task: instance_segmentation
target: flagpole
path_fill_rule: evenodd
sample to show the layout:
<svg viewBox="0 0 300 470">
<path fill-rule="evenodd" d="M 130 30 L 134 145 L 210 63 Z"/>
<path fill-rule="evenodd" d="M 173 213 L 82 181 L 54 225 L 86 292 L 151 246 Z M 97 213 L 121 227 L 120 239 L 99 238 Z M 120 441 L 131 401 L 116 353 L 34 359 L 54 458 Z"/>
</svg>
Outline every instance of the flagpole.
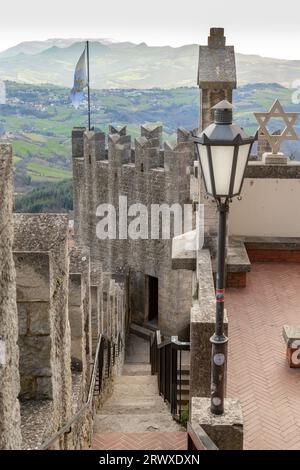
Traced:
<svg viewBox="0 0 300 470">
<path fill-rule="evenodd" d="M 89 41 L 86 41 L 87 60 L 87 81 L 88 99 L 88 130 L 91 130 L 91 118 L 90 99 L 90 76 L 89 57 Z"/>
</svg>

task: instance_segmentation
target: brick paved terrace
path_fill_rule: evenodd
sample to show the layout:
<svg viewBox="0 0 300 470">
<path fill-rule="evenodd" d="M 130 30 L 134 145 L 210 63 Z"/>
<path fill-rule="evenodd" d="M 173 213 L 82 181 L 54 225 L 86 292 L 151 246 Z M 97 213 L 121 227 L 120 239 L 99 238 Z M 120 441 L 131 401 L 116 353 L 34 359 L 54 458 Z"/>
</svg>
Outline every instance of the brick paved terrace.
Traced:
<svg viewBox="0 0 300 470">
<path fill-rule="evenodd" d="M 247 287 L 243 289 L 227 289 L 226 296 L 226 305 L 230 323 L 229 336 L 228 396 L 240 399 L 243 407 L 245 433 L 244 449 L 300 449 L 300 369 L 289 369 L 286 358 L 286 350 L 282 335 L 282 327 L 285 323 L 299 324 L 300 318 L 300 264 L 292 263 L 254 263 L 247 279 Z"/>
</svg>

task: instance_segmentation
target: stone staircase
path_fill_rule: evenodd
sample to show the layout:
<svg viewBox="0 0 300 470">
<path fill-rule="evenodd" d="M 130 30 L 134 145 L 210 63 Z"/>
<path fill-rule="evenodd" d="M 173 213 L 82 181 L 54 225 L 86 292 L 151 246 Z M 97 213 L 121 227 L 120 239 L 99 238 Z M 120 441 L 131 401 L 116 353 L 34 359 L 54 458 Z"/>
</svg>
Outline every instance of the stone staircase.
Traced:
<svg viewBox="0 0 300 470">
<path fill-rule="evenodd" d="M 96 416 L 94 428 L 93 449 L 111 449 L 176 450 L 186 449 L 186 430 L 173 420 L 167 405 L 158 393 L 157 377 L 151 375 L 151 368 L 149 362 L 149 346 L 147 341 L 134 335 L 130 335 L 129 345 L 127 351 L 127 356 L 122 375 L 115 379 L 113 392 Z"/>
</svg>

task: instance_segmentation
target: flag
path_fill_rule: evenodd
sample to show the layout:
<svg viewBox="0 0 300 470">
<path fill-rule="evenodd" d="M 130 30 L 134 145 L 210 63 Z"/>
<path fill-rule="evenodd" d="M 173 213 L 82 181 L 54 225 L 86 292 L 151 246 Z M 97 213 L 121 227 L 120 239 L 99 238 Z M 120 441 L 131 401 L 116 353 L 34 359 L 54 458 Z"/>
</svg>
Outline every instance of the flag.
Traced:
<svg viewBox="0 0 300 470">
<path fill-rule="evenodd" d="M 78 60 L 75 70 L 74 77 L 74 82 L 73 87 L 70 93 L 71 101 L 76 109 L 84 99 L 84 95 L 83 90 L 88 84 L 87 76 L 86 59 L 86 47 Z"/>
</svg>

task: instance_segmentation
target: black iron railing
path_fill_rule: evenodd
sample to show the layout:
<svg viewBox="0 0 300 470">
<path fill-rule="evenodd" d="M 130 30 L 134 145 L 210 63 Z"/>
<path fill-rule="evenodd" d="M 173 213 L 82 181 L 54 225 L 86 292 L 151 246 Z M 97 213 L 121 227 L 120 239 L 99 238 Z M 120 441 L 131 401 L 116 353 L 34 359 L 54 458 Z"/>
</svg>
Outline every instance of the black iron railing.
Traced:
<svg viewBox="0 0 300 470">
<path fill-rule="evenodd" d="M 188 445 L 188 450 L 192 451 L 195 450 L 218 450 L 218 448 L 203 429 L 199 424 L 193 425 L 189 422 L 187 425 Z"/>
<path fill-rule="evenodd" d="M 156 331 L 151 337 L 150 346 L 150 353 L 151 371 L 152 375 L 157 374 L 159 392 L 170 405 L 172 416 L 181 418 L 182 413 L 182 351 L 190 351 L 190 343 L 179 341 L 177 336 L 167 340 L 162 340 L 160 331 Z"/>
<path fill-rule="evenodd" d="M 77 424 L 84 415 L 86 413 L 90 411 L 93 412 L 94 401 L 94 397 L 100 394 L 105 387 L 107 378 L 111 376 L 111 347 L 112 349 L 111 341 L 107 339 L 104 335 L 100 335 L 97 343 L 89 388 L 87 400 L 79 410 L 64 426 L 47 440 L 43 442 L 39 449 L 42 450 L 46 450 L 52 448 L 56 442 L 63 438 L 72 431 L 72 427 Z"/>
</svg>

